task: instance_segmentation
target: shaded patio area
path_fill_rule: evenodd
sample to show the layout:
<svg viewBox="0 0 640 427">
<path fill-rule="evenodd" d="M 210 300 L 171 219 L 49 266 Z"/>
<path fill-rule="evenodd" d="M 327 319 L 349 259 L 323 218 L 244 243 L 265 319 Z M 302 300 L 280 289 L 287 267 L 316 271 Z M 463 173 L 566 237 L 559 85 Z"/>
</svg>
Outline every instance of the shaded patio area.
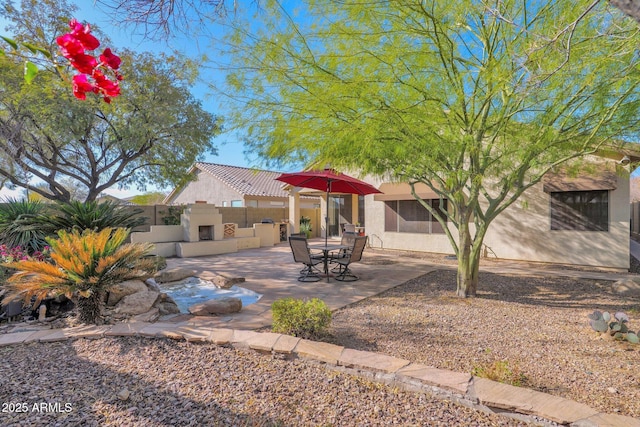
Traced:
<svg viewBox="0 0 640 427">
<path fill-rule="evenodd" d="M 399 285 L 411 279 L 434 270 L 435 266 L 403 257 L 399 260 L 393 256 L 378 253 L 365 249 L 362 262 L 351 265 L 360 279 L 353 282 L 341 282 L 334 279 L 307 283 L 297 281 L 301 265 L 295 263 L 288 243 L 282 243 L 272 247 L 243 250 L 235 253 L 189 258 L 167 258 L 167 268 L 183 268 L 195 270 L 197 274 L 209 271 L 234 277 L 243 277 L 247 280 L 241 286 L 263 295 L 258 302 L 242 308 L 240 313 L 215 317 L 178 316 L 174 319 L 191 324 L 238 329 L 256 329 L 272 324 L 271 305 L 277 299 L 289 297 L 308 299 L 316 297 L 322 299 L 332 311 Z M 320 243 L 322 239 L 312 239 L 309 244 Z"/>
</svg>

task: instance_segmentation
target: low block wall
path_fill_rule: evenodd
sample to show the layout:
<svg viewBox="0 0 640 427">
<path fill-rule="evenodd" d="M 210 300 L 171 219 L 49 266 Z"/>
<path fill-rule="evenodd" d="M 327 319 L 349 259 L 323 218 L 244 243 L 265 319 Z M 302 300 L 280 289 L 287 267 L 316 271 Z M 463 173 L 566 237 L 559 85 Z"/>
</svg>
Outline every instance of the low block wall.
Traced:
<svg viewBox="0 0 640 427">
<path fill-rule="evenodd" d="M 175 244 L 176 248 L 176 255 L 179 257 L 190 257 L 210 255 L 215 255 L 219 254 L 237 252 L 238 248 L 237 243 L 237 239 L 223 239 L 225 240 L 190 242 L 178 242 Z"/>
<path fill-rule="evenodd" d="M 158 255 L 164 257 L 176 257 L 176 242 L 168 242 L 166 243 L 154 243 L 154 247 L 149 253 L 153 255 Z"/>
<path fill-rule="evenodd" d="M 181 241 L 183 238 L 183 227 L 180 225 L 153 225 L 148 232 L 131 232 L 131 242 L 141 242 L 160 243 Z"/>
</svg>

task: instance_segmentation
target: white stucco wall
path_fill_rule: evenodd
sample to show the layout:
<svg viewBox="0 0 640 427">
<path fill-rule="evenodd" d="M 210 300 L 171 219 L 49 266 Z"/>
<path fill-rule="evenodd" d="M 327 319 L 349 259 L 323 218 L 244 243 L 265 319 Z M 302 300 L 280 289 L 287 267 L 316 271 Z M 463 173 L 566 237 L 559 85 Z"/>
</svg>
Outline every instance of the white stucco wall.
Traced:
<svg viewBox="0 0 640 427">
<path fill-rule="evenodd" d="M 629 269 L 629 235 L 630 219 L 629 196 L 629 176 L 620 175 L 618 179 L 617 189 L 609 192 L 609 232 L 559 231 L 550 229 L 550 195 L 544 192 L 541 183 L 528 191 L 517 201 L 496 218 L 490 226 L 484 242 L 487 249 L 487 256 L 508 259 Z M 366 212 L 366 230 L 370 243 L 373 247 L 452 254 L 453 250 L 445 234 L 420 234 L 389 232 L 384 232 L 384 202 L 374 200 L 372 196 L 367 196 L 365 200 Z M 457 231 L 450 224 L 449 228 L 457 235 Z"/>
<path fill-rule="evenodd" d="M 243 195 L 222 183 L 209 174 L 200 172 L 197 176 L 196 180 L 189 182 L 176 196 L 172 201 L 173 204 L 192 204 L 198 201 L 205 201 L 209 204 L 213 204 L 217 206 L 223 206 L 223 202 L 227 201 L 227 206 L 231 206 L 231 200 L 244 200 Z"/>
</svg>

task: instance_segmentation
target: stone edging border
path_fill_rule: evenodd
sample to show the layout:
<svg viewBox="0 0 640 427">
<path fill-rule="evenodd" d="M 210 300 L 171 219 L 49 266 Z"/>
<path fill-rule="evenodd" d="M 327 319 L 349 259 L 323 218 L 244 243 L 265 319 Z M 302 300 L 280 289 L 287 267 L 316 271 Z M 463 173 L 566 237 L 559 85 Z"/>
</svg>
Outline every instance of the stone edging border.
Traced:
<svg viewBox="0 0 640 427">
<path fill-rule="evenodd" d="M 436 368 L 381 354 L 351 349 L 323 342 L 317 342 L 275 333 L 196 326 L 186 324 L 133 322 L 106 326 L 79 326 L 70 328 L 17 332 L 0 335 L 0 347 L 33 342 L 53 342 L 79 338 L 96 339 L 107 337 L 137 336 L 151 338 L 167 338 L 192 342 L 206 342 L 290 358 L 299 358 L 326 365 L 330 368 L 364 377 L 382 383 L 399 386 L 409 391 L 424 391 L 475 409 L 507 416 L 540 425 L 550 425 L 554 423 L 576 427 L 594 427 L 603 426 L 640 427 L 640 420 L 615 414 L 601 413 L 584 404 L 533 390 L 517 387 L 462 373 Z"/>
</svg>

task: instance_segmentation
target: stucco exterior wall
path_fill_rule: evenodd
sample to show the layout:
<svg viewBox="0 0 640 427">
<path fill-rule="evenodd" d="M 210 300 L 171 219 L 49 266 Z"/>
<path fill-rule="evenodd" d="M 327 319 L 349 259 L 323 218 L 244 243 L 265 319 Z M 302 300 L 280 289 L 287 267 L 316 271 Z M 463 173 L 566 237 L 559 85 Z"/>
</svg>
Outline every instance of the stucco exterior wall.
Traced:
<svg viewBox="0 0 640 427">
<path fill-rule="evenodd" d="M 544 192 L 541 184 L 526 192 L 520 200 L 506 210 L 491 224 L 485 240 L 489 255 L 501 258 L 618 268 L 629 269 L 630 221 L 629 196 L 629 177 L 619 176 L 616 190 L 609 190 L 609 232 L 551 230 L 550 211 L 550 195 Z"/>
<path fill-rule="evenodd" d="M 629 268 L 630 213 L 629 202 L 629 177 L 621 174 L 618 178 L 617 189 L 609 191 L 609 232 L 603 232 L 550 230 L 550 195 L 544 192 L 542 184 L 537 185 L 529 190 L 517 201 L 497 217 L 490 226 L 484 242 L 486 256 L 507 259 L 581 265 L 625 269 Z M 367 196 L 365 200 L 366 212 L 366 230 L 371 246 L 393 249 L 453 254 L 453 250 L 445 234 L 419 234 L 391 232 L 384 232 L 384 201 L 373 201 L 373 196 Z M 449 225 L 455 237 L 457 231 L 453 226 Z"/>
<path fill-rule="evenodd" d="M 244 196 L 238 192 L 219 181 L 209 174 L 201 172 L 197 174 L 196 180 L 189 182 L 176 196 L 172 201 L 173 204 L 191 204 L 197 201 L 205 201 L 209 204 L 214 204 L 219 207 L 223 206 L 223 202 L 227 202 L 227 206 L 231 206 L 231 200 L 244 200 Z"/>
</svg>

